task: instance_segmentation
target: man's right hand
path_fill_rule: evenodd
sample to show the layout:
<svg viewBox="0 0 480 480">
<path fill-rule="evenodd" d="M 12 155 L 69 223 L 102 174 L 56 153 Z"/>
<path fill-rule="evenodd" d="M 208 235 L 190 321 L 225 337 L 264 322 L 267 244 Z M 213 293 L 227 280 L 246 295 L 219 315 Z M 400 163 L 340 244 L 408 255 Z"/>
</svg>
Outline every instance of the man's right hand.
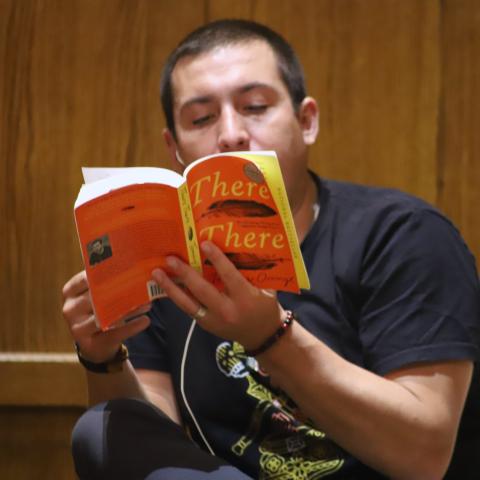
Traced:
<svg viewBox="0 0 480 480">
<path fill-rule="evenodd" d="M 101 331 L 96 324 L 90 292 L 85 271 L 81 271 L 71 278 L 65 285 L 63 289 L 64 302 L 63 307 L 63 315 L 66 320 L 73 338 L 78 345 L 83 357 L 93 362 L 98 363 L 107 361 L 113 358 L 123 341 L 145 329 L 149 324 L 149 318 L 144 314 L 149 310 L 150 306 L 139 309 L 136 313 L 141 316 L 124 324 L 120 321 L 118 326 L 113 327 L 105 331 Z"/>
</svg>

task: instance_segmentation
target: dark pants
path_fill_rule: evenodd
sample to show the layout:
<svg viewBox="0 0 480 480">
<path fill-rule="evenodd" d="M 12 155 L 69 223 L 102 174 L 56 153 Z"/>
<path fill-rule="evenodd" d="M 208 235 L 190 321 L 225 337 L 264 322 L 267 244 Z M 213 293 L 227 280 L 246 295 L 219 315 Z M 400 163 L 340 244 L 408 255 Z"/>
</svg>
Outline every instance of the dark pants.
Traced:
<svg viewBox="0 0 480 480">
<path fill-rule="evenodd" d="M 100 404 L 88 410 L 78 421 L 73 431 L 72 440 L 72 450 L 76 472 L 81 480 L 167 480 L 251 480 L 250 478 L 224 461 L 203 451 L 192 442 L 178 425 L 173 422 L 156 407 L 144 401 L 132 399 L 119 399 Z"/>
</svg>

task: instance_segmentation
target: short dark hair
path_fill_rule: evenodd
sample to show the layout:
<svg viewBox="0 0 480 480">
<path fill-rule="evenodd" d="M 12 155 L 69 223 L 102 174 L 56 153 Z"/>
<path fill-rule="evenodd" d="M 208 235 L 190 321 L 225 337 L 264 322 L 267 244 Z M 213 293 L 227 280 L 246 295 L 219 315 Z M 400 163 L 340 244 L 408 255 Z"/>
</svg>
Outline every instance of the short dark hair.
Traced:
<svg viewBox="0 0 480 480">
<path fill-rule="evenodd" d="M 282 36 L 266 26 L 252 21 L 237 19 L 224 19 L 209 23 L 193 31 L 182 40 L 169 56 L 163 69 L 160 89 L 162 106 L 168 128 L 176 139 L 173 111 L 173 102 L 172 73 L 177 63 L 181 58 L 192 55 L 199 55 L 220 46 L 231 45 L 237 43 L 259 40 L 266 42 L 272 49 L 276 57 L 280 76 L 288 90 L 294 109 L 297 111 L 306 94 L 304 75 L 299 59 L 291 46 Z"/>
</svg>

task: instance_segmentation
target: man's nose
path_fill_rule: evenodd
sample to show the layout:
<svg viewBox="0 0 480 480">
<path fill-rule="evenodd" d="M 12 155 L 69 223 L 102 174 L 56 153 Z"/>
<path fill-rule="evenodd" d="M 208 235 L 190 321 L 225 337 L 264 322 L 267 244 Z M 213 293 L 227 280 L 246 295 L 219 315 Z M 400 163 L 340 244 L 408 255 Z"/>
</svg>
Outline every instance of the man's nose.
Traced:
<svg viewBox="0 0 480 480">
<path fill-rule="evenodd" d="M 218 146 L 220 151 L 225 151 L 248 150 L 250 140 L 248 130 L 242 115 L 233 108 L 226 108 L 222 111 L 219 123 L 218 140 Z"/>
</svg>

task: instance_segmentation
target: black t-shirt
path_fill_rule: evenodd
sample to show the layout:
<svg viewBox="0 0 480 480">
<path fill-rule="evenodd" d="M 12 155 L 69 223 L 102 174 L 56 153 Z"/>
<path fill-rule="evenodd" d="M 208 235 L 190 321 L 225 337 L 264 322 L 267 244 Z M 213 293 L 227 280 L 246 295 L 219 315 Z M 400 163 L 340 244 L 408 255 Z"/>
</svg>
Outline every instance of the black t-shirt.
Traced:
<svg viewBox="0 0 480 480">
<path fill-rule="evenodd" d="M 278 298 L 283 307 L 295 311 L 301 324 L 345 359 L 380 375 L 412 363 L 456 359 L 479 359 L 480 292 L 474 260 L 454 226 L 435 209 L 419 199 L 394 190 L 373 188 L 315 178 L 319 188 L 320 214 L 301 246 L 312 288 L 298 295 L 280 292 Z M 243 347 L 237 343 L 223 340 L 204 331 L 167 299 L 156 302 L 151 312 L 152 326 L 128 342 L 134 367 L 170 372 L 184 422 L 199 445 L 222 457 L 254 478 L 278 480 L 332 478 L 353 479 L 382 478 L 332 442 L 299 412 L 294 403 L 282 392 L 271 387 L 268 378 L 259 373 L 255 359 L 246 357 Z M 477 408 L 467 409 L 469 415 L 480 415 L 480 403 Z M 480 429 L 476 421 L 476 437 Z"/>
</svg>

